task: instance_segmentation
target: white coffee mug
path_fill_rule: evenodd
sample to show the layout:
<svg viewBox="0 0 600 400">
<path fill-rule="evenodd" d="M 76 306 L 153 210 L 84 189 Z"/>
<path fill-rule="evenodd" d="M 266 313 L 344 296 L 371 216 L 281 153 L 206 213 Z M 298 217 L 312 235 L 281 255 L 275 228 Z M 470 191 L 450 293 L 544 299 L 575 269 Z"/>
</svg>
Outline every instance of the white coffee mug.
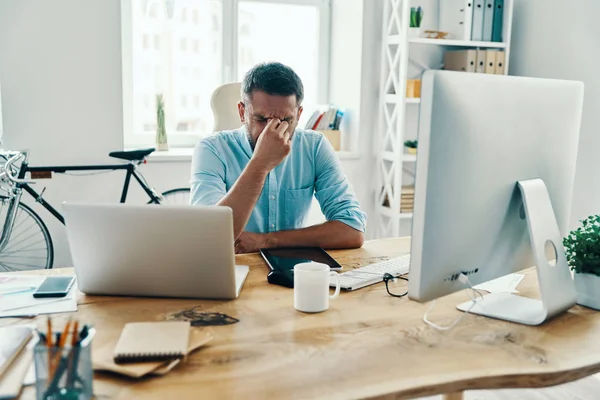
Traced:
<svg viewBox="0 0 600 400">
<path fill-rule="evenodd" d="M 340 290 L 340 286 L 339 275 L 334 271 L 330 271 L 330 267 L 325 264 L 314 262 L 298 264 L 294 267 L 294 306 L 296 310 L 310 313 L 326 311 L 329 307 L 329 300 L 338 297 Z M 330 279 L 331 275 L 336 277 L 336 289 L 333 295 L 329 296 Z"/>
</svg>

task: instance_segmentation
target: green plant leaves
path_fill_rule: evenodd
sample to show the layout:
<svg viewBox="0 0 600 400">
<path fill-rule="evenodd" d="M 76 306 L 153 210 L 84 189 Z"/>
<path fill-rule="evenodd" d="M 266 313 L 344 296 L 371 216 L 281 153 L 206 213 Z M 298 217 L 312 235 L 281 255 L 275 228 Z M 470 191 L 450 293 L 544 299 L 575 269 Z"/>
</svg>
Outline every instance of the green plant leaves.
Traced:
<svg viewBox="0 0 600 400">
<path fill-rule="evenodd" d="M 592 215 L 581 221 L 582 225 L 568 234 L 563 240 L 563 244 L 569 266 L 577 273 L 585 273 L 600 276 L 600 215 Z"/>
</svg>

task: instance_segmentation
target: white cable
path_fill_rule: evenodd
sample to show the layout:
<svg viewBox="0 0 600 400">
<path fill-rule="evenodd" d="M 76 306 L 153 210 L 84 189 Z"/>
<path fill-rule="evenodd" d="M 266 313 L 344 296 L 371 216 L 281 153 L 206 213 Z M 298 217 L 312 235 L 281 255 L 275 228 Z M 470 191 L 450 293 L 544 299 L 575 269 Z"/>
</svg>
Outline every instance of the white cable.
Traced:
<svg viewBox="0 0 600 400">
<path fill-rule="evenodd" d="M 467 293 L 472 302 L 471 306 L 459 317 L 452 323 L 447 326 L 441 326 L 436 324 L 432 322 L 428 319 L 428 314 L 432 311 L 435 306 L 436 300 L 433 301 L 430 307 L 426 312 L 423 317 L 423 321 L 430 326 L 438 330 L 442 331 L 446 331 L 451 329 L 459 323 L 466 314 L 468 314 L 475 305 L 478 300 L 477 298 L 473 296 L 472 292 L 476 293 L 479 297 L 479 300 L 483 299 L 483 295 L 477 289 L 473 289 L 471 282 L 465 274 L 461 273 L 458 278 L 461 282 L 469 285 Z"/>
</svg>

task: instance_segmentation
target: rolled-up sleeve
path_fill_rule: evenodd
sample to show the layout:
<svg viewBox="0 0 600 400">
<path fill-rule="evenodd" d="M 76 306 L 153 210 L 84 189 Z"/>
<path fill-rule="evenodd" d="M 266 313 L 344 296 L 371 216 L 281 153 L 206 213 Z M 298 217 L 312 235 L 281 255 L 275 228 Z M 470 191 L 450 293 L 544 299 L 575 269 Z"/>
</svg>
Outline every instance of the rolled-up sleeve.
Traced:
<svg viewBox="0 0 600 400">
<path fill-rule="evenodd" d="M 225 171 L 225 165 L 221 159 L 217 156 L 216 150 L 209 140 L 205 139 L 198 143 L 195 149 L 192 161 L 191 182 L 191 205 L 212 206 L 219 202 L 226 194 Z"/>
<path fill-rule="evenodd" d="M 367 215 L 362 211 L 348 180 L 342 170 L 340 162 L 328 140 L 322 137 L 316 145 L 315 160 L 315 171 L 316 175 L 315 188 L 315 195 L 320 205 L 321 210 L 328 221 L 336 220 L 342 222 L 351 227 L 364 233 L 366 229 Z"/>
</svg>

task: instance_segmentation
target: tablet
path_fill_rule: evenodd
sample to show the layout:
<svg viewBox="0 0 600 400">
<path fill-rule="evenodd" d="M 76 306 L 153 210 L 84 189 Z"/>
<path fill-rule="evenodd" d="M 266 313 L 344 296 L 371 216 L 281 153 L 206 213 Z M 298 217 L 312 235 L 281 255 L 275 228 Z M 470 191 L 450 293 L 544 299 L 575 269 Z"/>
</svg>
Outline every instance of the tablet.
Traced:
<svg viewBox="0 0 600 400">
<path fill-rule="evenodd" d="M 323 249 L 319 247 L 301 247 L 299 248 L 288 248 L 266 249 L 261 249 L 260 252 L 272 271 L 279 270 L 293 270 L 294 266 L 301 263 L 313 262 L 317 262 L 329 265 L 331 270 L 341 270 L 342 266 L 338 263 Z"/>
</svg>

